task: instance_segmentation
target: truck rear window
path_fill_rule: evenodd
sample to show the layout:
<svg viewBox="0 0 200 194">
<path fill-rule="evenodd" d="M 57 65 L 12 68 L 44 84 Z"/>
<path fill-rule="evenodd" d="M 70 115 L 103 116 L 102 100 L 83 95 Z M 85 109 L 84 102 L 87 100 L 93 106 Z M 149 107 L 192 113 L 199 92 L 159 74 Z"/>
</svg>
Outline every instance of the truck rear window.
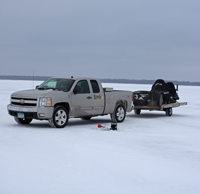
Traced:
<svg viewBox="0 0 200 194">
<path fill-rule="evenodd" d="M 96 80 L 90 80 L 92 87 L 93 93 L 99 93 L 100 91 L 98 83 Z"/>
</svg>

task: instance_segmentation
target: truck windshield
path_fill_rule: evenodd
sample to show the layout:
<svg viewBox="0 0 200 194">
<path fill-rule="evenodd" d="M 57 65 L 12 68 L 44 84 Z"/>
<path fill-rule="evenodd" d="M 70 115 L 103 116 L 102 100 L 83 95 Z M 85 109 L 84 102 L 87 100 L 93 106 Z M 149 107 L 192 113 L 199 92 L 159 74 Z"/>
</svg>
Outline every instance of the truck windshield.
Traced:
<svg viewBox="0 0 200 194">
<path fill-rule="evenodd" d="M 42 90 L 46 90 L 50 89 L 63 91 L 66 92 L 70 90 L 74 82 L 74 80 L 70 79 L 64 79 L 56 78 L 52 78 L 50 79 L 49 79 L 44 82 L 40 85 L 39 86 L 37 89 Z"/>
</svg>

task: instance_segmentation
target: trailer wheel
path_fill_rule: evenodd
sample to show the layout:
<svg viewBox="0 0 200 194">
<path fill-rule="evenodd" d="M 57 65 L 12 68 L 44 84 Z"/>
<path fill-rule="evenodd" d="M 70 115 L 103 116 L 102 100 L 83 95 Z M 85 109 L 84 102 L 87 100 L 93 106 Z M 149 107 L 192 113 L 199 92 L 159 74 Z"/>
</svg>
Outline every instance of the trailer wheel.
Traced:
<svg viewBox="0 0 200 194">
<path fill-rule="evenodd" d="M 141 113 L 141 109 L 134 109 L 134 113 L 137 115 L 139 115 Z"/>
<path fill-rule="evenodd" d="M 164 111 L 166 112 L 166 116 L 172 116 L 173 110 L 172 112 L 172 108 L 168 108 Z"/>
<path fill-rule="evenodd" d="M 20 124 L 28 124 L 33 120 L 31 119 L 21 119 L 15 116 L 14 118 L 17 123 Z"/>
<path fill-rule="evenodd" d="M 49 118 L 49 124 L 51 127 L 62 128 L 63 128 L 67 125 L 68 121 L 69 118 L 67 109 L 65 107 L 61 106 L 56 106 L 58 107 L 55 107 L 54 111 L 53 116 L 50 120 Z"/>
</svg>

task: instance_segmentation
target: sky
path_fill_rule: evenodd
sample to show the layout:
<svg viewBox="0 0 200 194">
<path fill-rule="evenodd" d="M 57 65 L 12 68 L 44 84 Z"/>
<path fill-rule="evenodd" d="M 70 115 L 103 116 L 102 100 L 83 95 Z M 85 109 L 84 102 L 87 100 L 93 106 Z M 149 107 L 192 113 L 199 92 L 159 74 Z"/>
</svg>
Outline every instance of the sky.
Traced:
<svg viewBox="0 0 200 194">
<path fill-rule="evenodd" d="M 102 78 L 122 79 L 147 79 L 154 80 L 160 78 L 167 80 L 190 81 L 200 81 L 200 0 L 194 0 L 98 0 L 36 0 L 32 1 L 22 0 L 0 0 L 0 75 L 21 75 L 52 76 L 68 77 L 72 75 L 74 76 Z"/>
</svg>

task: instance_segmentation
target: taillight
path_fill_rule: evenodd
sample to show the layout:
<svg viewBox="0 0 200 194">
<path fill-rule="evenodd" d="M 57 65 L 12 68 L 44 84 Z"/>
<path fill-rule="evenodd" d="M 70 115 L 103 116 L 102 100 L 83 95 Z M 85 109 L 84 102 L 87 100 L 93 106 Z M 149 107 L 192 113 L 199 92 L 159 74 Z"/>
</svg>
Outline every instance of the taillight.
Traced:
<svg viewBox="0 0 200 194">
<path fill-rule="evenodd" d="M 134 101 L 134 95 L 132 95 L 132 101 Z"/>
</svg>

